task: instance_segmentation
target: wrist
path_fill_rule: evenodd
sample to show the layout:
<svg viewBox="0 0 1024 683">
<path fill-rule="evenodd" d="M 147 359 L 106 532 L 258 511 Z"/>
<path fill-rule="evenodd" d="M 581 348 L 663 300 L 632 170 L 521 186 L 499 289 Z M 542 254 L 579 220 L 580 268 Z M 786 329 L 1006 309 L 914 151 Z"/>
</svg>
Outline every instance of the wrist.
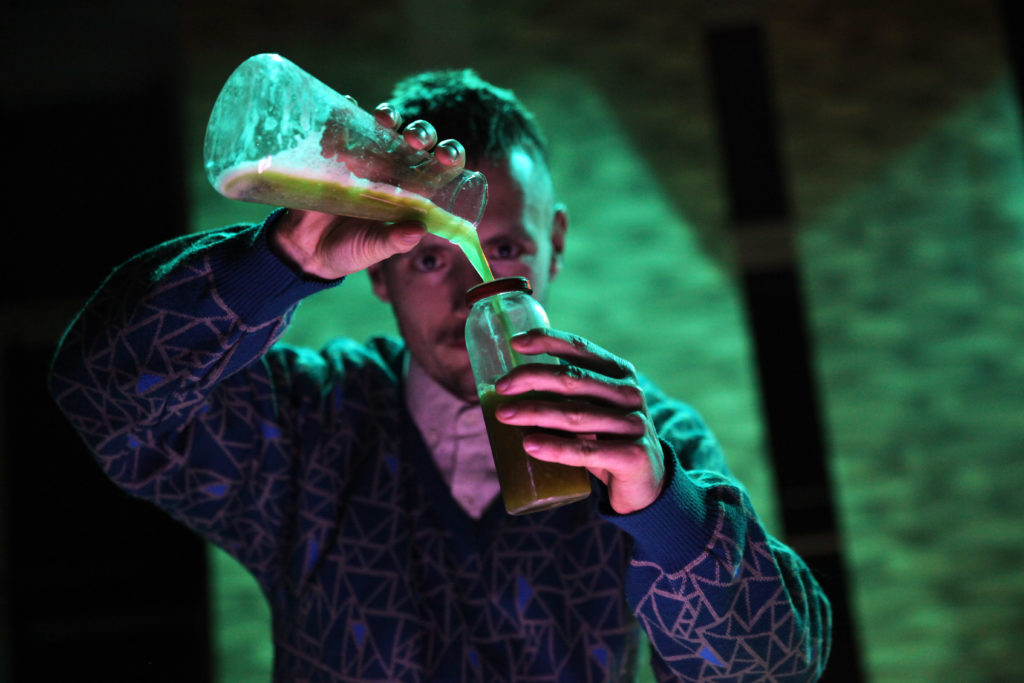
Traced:
<svg viewBox="0 0 1024 683">
<path fill-rule="evenodd" d="M 267 244 L 276 256 L 292 269 L 302 274 L 318 277 L 322 277 L 313 264 L 313 256 L 315 248 L 315 239 L 313 244 L 306 244 L 303 238 L 304 232 L 301 228 L 304 212 L 288 209 L 283 209 L 267 227 Z"/>
<path fill-rule="evenodd" d="M 276 254 L 269 244 L 269 227 L 279 216 L 275 211 L 261 226 L 253 226 L 239 233 L 238 239 L 227 239 L 214 244 L 208 251 L 212 283 L 216 290 L 218 299 L 247 325 L 259 325 L 280 317 L 303 298 L 327 288 L 335 284 L 311 277 L 304 277 Z"/>
</svg>

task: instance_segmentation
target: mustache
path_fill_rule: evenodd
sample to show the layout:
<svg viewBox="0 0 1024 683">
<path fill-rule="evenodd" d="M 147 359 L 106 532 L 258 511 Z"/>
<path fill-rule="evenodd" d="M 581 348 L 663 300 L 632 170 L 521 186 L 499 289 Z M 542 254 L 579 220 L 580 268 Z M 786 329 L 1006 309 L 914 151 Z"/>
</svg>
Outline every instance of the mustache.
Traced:
<svg viewBox="0 0 1024 683">
<path fill-rule="evenodd" d="M 439 333 L 436 338 L 437 342 L 440 344 L 448 346 L 452 346 L 456 345 L 465 346 L 465 333 L 463 329 L 460 328 L 452 330 L 446 330 Z"/>
</svg>

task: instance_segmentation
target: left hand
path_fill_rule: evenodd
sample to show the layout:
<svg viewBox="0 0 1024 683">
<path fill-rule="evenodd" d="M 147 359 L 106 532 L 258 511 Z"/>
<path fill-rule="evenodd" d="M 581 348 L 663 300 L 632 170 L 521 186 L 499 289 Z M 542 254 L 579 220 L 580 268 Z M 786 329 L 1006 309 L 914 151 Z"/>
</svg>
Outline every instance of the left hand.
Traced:
<svg viewBox="0 0 1024 683">
<path fill-rule="evenodd" d="M 506 424 L 560 430 L 561 435 L 538 431 L 524 436 L 524 446 L 529 454 L 541 460 L 585 467 L 607 486 L 610 504 L 617 513 L 626 514 L 644 508 L 657 498 L 663 486 L 665 469 L 661 446 L 647 410 L 645 398 L 632 365 L 583 338 L 550 329 L 538 329 L 512 337 L 512 348 L 525 355 L 547 354 L 560 358 L 569 364 L 526 364 L 513 369 L 496 384 L 496 391 L 503 396 L 518 395 L 533 391 L 556 393 L 566 398 L 558 401 L 539 400 L 527 396 L 504 404 L 496 413 L 498 420 Z"/>
</svg>

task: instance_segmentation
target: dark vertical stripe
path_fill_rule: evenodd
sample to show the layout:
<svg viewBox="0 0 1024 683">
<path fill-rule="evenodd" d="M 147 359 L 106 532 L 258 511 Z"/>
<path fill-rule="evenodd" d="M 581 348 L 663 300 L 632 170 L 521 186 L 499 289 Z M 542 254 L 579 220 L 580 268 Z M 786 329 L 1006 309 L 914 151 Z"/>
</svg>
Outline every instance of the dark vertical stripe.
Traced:
<svg viewBox="0 0 1024 683">
<path fill-rule="evenodd" d="M 805 559 L 829 596 L 833 609 L 833 650 L 824 680 L 862 680 L 863 676 L 858 652 L 855 621 L 851 612 L 819 408 L 792 229 L 790 200 L 782 160 L 763 30 L 753 17 L 735 17 L 709 22 L 704 36 L 718 128 L 729 214 L 738 250 L 742 288 L 755 349 L 763 414 L 779 490 L 780 508 L 787 542 Z"/>
</svg>

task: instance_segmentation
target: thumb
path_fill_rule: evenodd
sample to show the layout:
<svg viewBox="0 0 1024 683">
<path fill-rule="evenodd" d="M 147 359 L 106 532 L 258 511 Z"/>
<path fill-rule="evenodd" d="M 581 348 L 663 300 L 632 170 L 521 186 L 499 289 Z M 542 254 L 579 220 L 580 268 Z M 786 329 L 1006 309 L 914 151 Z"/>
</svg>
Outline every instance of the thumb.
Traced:
<svg viewBox="0 0 1024 683">
<path fill-rule="evenodd" d="M 427 232 L 424 224 L 416 221 L 404 221 L 389 225 L 384 234 L 384 241 L 383 248 L 390 252 L 388 255 L 407 252 L 414 248 L 422 239 Z"/>
<path fill-rule="evenodd" d="M 335 254 L 341 258 L 347 272 L 354 272 L 384 260 L 395 254 L 407 252 L 414 248 L 426 232 L 422 223 L 407 221 L 390 224 L 358 220 L 350 220 L 346 222 L 349 228 L 346 232 L 345 248 Z"/>
</svg>

